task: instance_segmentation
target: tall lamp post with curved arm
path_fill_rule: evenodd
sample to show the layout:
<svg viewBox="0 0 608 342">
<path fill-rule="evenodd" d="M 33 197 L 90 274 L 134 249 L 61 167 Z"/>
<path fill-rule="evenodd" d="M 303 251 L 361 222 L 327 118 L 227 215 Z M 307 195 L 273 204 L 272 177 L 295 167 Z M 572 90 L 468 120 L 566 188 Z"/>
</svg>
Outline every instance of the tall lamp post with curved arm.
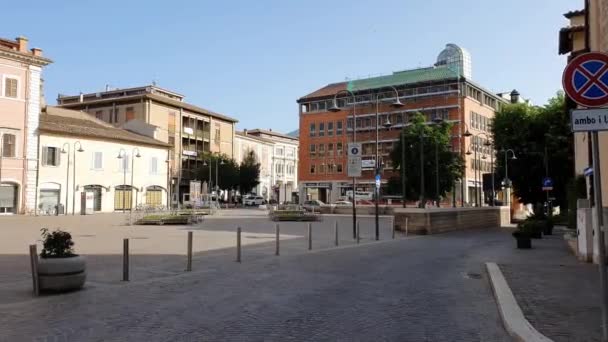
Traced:
<svg viewBox="0 0 608 342">
<path fill-rule="evenodd" d="M 127 157 L 125 148 L 120 148 L 119 153 L 117 157 L 117 159 L 121 160 L 122 168 L 123 168 L 123 195 L 122 193 L 123 201 L 122 209 L 123 213 L 124 213 L 126 209 L 126 178 L 127 162 L 126 160 L 122 160 L 123 159 Z"/>
<path fill-rule="evenodd" d="M 491 199 L 490 206 L 494 206 L 495 204 L 495 190 L 494 167 L 494 145 L 492 140 L 488 134 L 484 132 L 481 133 L 477 135 L 479 136 L 483 136 L 487 139 L 486 140 L 483 145 L 490 148 L 491 178 Z M 485 154 L 482 158 L 482 159 L 486 159 Z M 482 184 L 483 184 L 483 180 L 482 179 Z M 480 178 L 482 178 L 481 175 Z"/>
<path fill-rule="evenodd" d="M 80 141 L 75 141 L 72 148 L 73 171 L 73 188 L 72 215 L 75 215 L 75 208 L 76 186 L 76 152 L 84 152 Z M 68 153 L 68 165 L 69 163 L 69 156 L 70 148 L 69 143 L 65 143 L 68 144 L 68 148 L 67 152 L 63 147 L 61 153 Z M 67 193 L 66 195 L 66 216 L 67 214 Z M 67 190 L 67 178 L 66 180 L 66 192 Z M 68 166 L 68 173 L 69 171 L 69 164 Z M 75 147 L 78 146 L 78 149 Z"/>
<path fill-rule="evenodd" d="M 67 154 L 66 173 L 65 195 L 65 202 L 64 215 L 68 215 L 68 208 L 69 194 L 68 190 L 69 184 L 69 175 L 70 153 L 70 144 L 67 142 L 65 142 L 62 147 L 61 152 L 63 154 Z M 67 145 L 67 149 L 66 151 L 66 147 Z"/>
<path fill-rule="evenodd" d="M 334 112 L 338 112 L 343 109 L 339 107 L 337 99 L 339 94 L 345 93 L 353 97 L 353 131 L 352 140 L 354 144 L 356 141 L 356 97 L 354 93 L 348 90 L 344 89 L 337 92 L 334 96 L 332 105 L 329 109 L 329 111 Z M 356 185 L 356 177 L 353 177 L 352 181 L 353 209 L 353 215 L 352 213 L 353 221 L 353 239 L 356 239 Z M 345 105 L 348 104 L 346 100 Z M 351 152 L 349 150 L 347 154 Z M 348 164 L 347 167 L 348 170 Z"/>
<path fill-rule="evenodd" d="M 141 157 L 139 149 L 135 146 L 132 150 L 131 167 L 131 191 L 133 191 L 134 185 L 134 162 L 135 158 L 139 158 Z M 129 225 L 131 225 L 132 220 L 131 222 L 133 207 L 133 199 L 131 195 L 130 202 L 131 202 L 130 209 L 129 221 Z M 135 204 L 136 206 L 137 204 L 137 200 Z M 134 152 L 138 151 L 137 152 L 137 153 Z"/>
<path fill-rule="evenodd" d="M 514 160 L 518 159 L 517 158 L 514 151 L 511 149 L 506 149 L 508 150 L 504 150 L 505 156 L 504 154 L 505 162 L 505 178 L 503 181 L 503 185 L 506 191 L 505 192 L 505 204 L 510 207 L 510 194 L 511 182 L 508 177 L 508 161 L 509 159 Z M 509 152 L 511 152 L 511 158 L 508 158 Z"/>
<path fill-rule="evenodd" d="M 376 146 L 375 165 L 376 163 L 375 172 L 375 176 L 379 179 L 381 171 L 381 166 L 379 158 L 379 106 L 380 100 L 379 93 L 376 93 L 376 111 L 375 115 L 376 119 Z M 377 185 L 375 191 L 375 239 L 379 241 L 379 210 L 380 190 L 380 186 Z M 404 106 L 404 104 L 400 102 L 398 92 L 396 88 L 391 86 L 392 89 L 395 93 L 395 98 L 390 105 L 394 108 L 399 108 Z M 382 126 L 388 129 L 392 125 L 390 121 L 388 115 L 386 119 Z"/>
</svg>

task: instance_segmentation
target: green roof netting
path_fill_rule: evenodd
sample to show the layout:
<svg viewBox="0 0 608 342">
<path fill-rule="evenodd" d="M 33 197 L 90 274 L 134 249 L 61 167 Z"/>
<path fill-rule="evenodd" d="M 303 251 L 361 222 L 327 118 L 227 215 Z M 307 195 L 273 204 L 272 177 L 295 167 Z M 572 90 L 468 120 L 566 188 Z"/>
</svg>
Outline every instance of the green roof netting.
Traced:
<svg viewBox="0 0 608 342">
<path fill-rule="evenodd" d="M 451 78 L 456 78 L 458 74 L 457 72 L 444 65 L 440 65 L 440 66 L 408 70 L 396 72 L 390 75 L 375 77 L 364 79 L 349 81 L 347 87 L 348 90 L 352 91 L 356 91 L 408 84 L 441 80 Z"/>
</svg>

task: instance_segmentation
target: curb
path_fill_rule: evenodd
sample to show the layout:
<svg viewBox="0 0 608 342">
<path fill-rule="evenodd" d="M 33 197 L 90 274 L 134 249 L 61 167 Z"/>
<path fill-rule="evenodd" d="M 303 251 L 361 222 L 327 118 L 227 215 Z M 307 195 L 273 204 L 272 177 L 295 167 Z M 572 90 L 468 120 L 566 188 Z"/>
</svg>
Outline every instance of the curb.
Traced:
<svg viewBox="0 0 608 342">
<path fill-rule="evenodd" d="M 552 340 L 543 335 L 534 328 L 525 317 L 502 273 L 497 264 L 489 261 L 486 266 L 490 279 L 493 291 L 502 320 L 506 330 L 516 341 L 529 342 L 553 342 Z"/>
</svg>

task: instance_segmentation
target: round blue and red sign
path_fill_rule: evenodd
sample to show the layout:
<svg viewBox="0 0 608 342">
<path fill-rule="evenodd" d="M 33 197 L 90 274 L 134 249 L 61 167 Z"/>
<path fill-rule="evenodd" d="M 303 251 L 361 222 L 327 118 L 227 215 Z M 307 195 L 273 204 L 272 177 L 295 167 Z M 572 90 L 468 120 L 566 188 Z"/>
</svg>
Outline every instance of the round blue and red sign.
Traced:
<svg viewBox="0 0 608 342">
<path fill-rule="evenodd" d="M 563 86 L 564 90 L 569 97 L 578 104 L 585 107 L 602 107 L 608 104 L 608 54 L 595 52 L 580 55 L 573 59 L 567 66 L 563 74 Z"/>
</svg>

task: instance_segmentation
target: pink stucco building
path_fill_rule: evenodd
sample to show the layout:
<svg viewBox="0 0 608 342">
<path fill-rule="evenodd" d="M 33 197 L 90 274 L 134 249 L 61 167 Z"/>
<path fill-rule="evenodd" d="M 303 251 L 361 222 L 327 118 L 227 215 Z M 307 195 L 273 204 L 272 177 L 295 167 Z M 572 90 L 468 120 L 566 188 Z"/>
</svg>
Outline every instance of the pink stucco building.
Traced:
<svg viewBox="0 0 608 342">
<path fill-rule="evenodd" d="M 0 38 L 0 214 L 25 213 L 36 209 L 36 177 L 38 165 L 38 137 L 37 133 L 41 106 L 41 72 L 43 67 L 51 63 L 49 59 L 42 57 L 42 50 L 36 48 L 28 49 L 28 40 L 22 36 L 13 40 Z"/>
</svg>

